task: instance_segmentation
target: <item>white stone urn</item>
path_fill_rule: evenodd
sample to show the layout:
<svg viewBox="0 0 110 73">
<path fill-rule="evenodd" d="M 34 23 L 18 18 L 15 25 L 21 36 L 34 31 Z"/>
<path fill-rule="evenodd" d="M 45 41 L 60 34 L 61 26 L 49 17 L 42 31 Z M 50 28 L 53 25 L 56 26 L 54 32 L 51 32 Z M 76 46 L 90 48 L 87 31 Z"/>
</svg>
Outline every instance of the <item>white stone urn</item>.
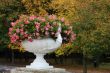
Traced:
<svg viewBox="0 0 110 73">
<path fill-rule="evenodd" d="M 33 39 L 33 41 L 31 42 L 27 40 L 22 41 L 22 43 L 21 43 L 23 47 L 24 47 L 26 51 L 33 53 L 35 56 L 36 54 L 36 57 L 34 61 L 29 65 L 26 66 L 26 68 L 37 69 L 42 69 L 53 68 L 53 66 L 49 66 L 49 65 L 44 58 L 44 56 L 47 52 L 48 53 L 55 51 L 57 48 L 61 46 L 62 42 L 62 38 L 60 32 L 58 32 L 57 35 L 57 39 L 55 40 L 51 38 L 39 39 Z M 58 31 L 61 31 L 61 26 L 59 26 Z"/>
</svg>

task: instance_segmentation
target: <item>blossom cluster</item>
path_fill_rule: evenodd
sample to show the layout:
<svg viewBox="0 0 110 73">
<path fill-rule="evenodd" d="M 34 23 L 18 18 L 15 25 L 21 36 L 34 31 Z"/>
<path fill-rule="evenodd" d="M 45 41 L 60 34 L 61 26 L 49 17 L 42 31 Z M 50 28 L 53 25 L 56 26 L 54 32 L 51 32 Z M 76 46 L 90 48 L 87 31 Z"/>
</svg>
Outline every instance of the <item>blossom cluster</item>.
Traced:
<svg viewBox="0 0 110 73">
<path fill-rule="evenodd" d="M 33 40 L 34 39 L 49 38 L 51 38 L 56 39 L 56 35 L 58 31 L 57 31 L 59 26 L 59 22 L 61 24 L 61 28 L 62 28 L 61 34 L 63 39 L 63 41 L 67 42 L 75 40 L 76 34 L 72 31 L 72 27 L 68 25 L 67 24 L 65 21 L 65 19 L 63 18 L 60 19 L 58 18 L 54 15 L 50 15 L 42 17 L 43 16 L 39 16 L 31 15 L 33 16 L 20 17 L 17 21 L 13 22 L 11 22 L 11 27 L 9 29 L 9 34 L 8 32 L 10 39 L 11 43 L 13 43 L 13 44 L 22 42 L 24 40 L 29 40 L 31 43 Z"/>
</svg>

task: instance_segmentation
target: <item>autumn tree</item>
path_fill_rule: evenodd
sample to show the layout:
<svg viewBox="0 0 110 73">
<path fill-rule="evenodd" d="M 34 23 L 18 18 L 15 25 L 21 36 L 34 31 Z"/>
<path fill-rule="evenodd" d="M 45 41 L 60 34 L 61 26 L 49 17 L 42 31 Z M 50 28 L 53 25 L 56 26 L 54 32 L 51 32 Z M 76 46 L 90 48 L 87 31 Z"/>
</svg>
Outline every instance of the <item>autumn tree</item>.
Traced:
<svg viewBox="0 0 110 73">
<path fill-rule="evenodd" d="M 74 45 L 79 47 L 80 52 L 83 53 L 84 58 L 88 58 L 87 57 L 94 59 L 98 62 L 101 58 L 102 55 L 108 53 L 106 54 L 110 54 L 110 39 L 109 41 L 110 37 L 110 28 L 109 30 L 110 24 L 109 26 L 110 22 L 110 18 L 109 20 L 110 16 L 109 17 L 110 13 L 110 5 L 108 0 L 100 0 L 96 1 L 92 0 L 86 0 L 82 1 L 79 1 L 79 5 L 77 7 L 77 12 L 78 12 L 77 14 L 79 18 L 79 20 L 74 22 L 74 30 L 76 30 L 77 34 L 77 39 L 75 43 L 74 41 Z M 84 73 L 88 73 L 87 72 L 85 67 L 87 66 L 84 65 Z M 85 63 L 85 59 L 83 62 Z M 72 52 L 72 49 L 71 50 Z"/>
</svg>

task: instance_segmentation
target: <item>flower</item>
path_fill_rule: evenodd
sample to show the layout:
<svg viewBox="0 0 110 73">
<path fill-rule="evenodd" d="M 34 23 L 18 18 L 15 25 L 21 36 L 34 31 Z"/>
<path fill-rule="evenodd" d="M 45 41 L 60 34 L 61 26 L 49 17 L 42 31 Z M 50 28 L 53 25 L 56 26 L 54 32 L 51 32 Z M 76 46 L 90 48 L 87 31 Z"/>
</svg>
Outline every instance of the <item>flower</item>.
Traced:
<svg viewBox="0 0 110 73">
<path fill-rule="evenodd" d="M 65 17 L 61 18 L 61 21 L 64 22 L 64 18 Z"/>
<path fill-rule="evenodd" d="M 57 19 L 56 15 L 49 15 L 49 19 L 52 20 L 53 20 Z"/>
<path fill-rule="evenodd" d="M 33 41 L 31 37 L 28 38 L 28 39 L 31 43 Z"/>
<path fill-rule="evenodd" d="M 11 25 L 14 26 L 17 24 L 13 22 L 12 23 L 11 21 Z"/>
<path fill-rule="evenodd" d="M 29 24 L 29 21 L 27 20 L 23 23 L 28 24 Z"/>
<path fill-rule="evenodd" d="M 12 32 L 13 30 L 13 28 L 9 28 L 9 32 Z"/>
<path fill-rule="evenodd" d="M 19 33 L 20 31 L 18 27 L 16 30 L 16 33 Z"/>
<path fill-rule="evenodd" d="M 64 43 L 74 41 L 76 37 L 76 35 L 73 31 L 71 26 L 66 24 L 66 20 L 63 19 L 65 18 L 58 19 L 60 18 L 58 18 L 54 15 L 50 15 L 42 17 L 43 16 L 37 16 L 33 15 L 31 16 L 27 16 L 23 18 L 21 15 L 20 17 L 17 21 L 13 22 L 11 22 L 11 27 L 9 29 L 9 34 L 8 32 L 10 39 L 11 43 L 14 44 L 22 42 L 24 40 L 29 40 L 31 43 L 33 40 L 34 39 L 45 38 L 49 38 L 56 39 L 56 35 L 59 31 L 61 33 Z M 61 24 L 62 30 L 58 31 L 59 23 Z"/>
<path fill-rule="evenodd" d="M 33 15 L 29 17 L 29 21 L 30 19 L 31 21 L 35 19 L 37 17 Z"/>
<path fill-rule="evenodd" d="M 17 42 L 15 41 L 19 39 L 19 38 L 20 37 L 15 34 L 17 33 L 14 33 L 11 37 L 11 43 Z"/>
</svg>

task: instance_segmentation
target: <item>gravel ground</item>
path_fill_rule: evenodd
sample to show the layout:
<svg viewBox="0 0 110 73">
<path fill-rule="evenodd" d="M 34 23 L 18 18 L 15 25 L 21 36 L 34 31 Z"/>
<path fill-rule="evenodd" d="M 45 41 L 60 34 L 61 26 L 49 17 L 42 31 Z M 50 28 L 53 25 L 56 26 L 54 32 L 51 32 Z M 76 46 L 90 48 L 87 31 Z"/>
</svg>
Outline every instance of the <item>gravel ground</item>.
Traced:
<svg viewBox="0 0 110 73">
<path fill-rule="evenodd" d="M 7 62 L 0 62 L 0 73 L 6 72 L 4 73 L 9 73 L 9 70 L 15 68 L 19 66 L 20 67 L 25 67 L 23 66 L 27 65 L 27 62 L 26 64 L 21 62 L 22 63 L 14 63 L 14 64 Z M 74 73 L 83 73 L 82 67 L 80 66 L 76 66 L 62 65 L 54 65 L 55 67 L 60 68 L 64 68 L 68 71 Z M 95 68 L 91 67 L 93 68 L 88 68 L 88 72 L 86 73 L 110 73 L 110 69 L 105 69 Z"/>
<path fill-rule="evenodd" d="M 68 71 L 74 73 L 83 73 L 83 70 L 81 66 L 71 66 L 59 65 L 55 66 L 57 67 L 64 68 Z M 110 73 L 110 69 L 106 69 L 94 68 L 88 68 L 88 69 L 87 73 Z"/>
<path fill-rule="evenodd" d="M 83 73 L 83 72 L 82 68 L 78 67 L 74 67 L 66 66 L 61 66 L 57 65 L 54 67 L 63 68 L 64 68 L 68 71 L 72 73 Z M 17 68 L 14 66 L 10 66 L 4 65 L 0 65 L 0 73 L 10 73 L 10 69 Z M 110 70 L 104 70 L 94 69 L 90 68 L 90 70 L 89 68 L 87 73 L 110 73 Z"/>
<path fill-rule="evenodd" d="M 8 66 L 0 65 L 0 73 L 10 73 L 10 70 L 16 67 L 12 66 Z"/>
</svg>

